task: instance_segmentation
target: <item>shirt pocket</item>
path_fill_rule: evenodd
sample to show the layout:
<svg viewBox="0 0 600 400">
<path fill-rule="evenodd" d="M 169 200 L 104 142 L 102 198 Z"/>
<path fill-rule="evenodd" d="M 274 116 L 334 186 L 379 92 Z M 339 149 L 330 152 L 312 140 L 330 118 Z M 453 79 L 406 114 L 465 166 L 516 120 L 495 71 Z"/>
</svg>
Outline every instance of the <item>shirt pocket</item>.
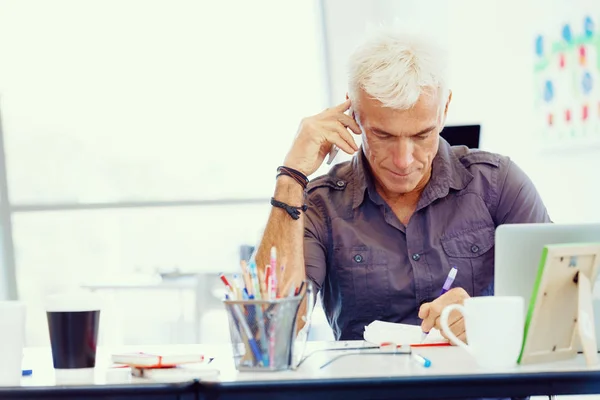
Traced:
<svg viewBox="0 0 600 400">
<path fill-rule="evenodd" d="M 390 306 L 390 293 L 387 256 L 384 251 L 370 249 L 363 247 L 339 247 L 334 249 L 333 261 L 342 296 L 342 303 L 355 306 L 343 311 L 351 312 L 353 320 L 368 318 L 380 318 Z"/>
<path fill-rule="evenodd" d="M 456 233 L 448 237 L 442 237 L 441 241 L 442 247 L 451 267 L 456 266 L 458 270 L 453 287 L 461 287 L 465 289 L 470 296 L 479 296 L 486 290 L 493 281 L 494 269 L 494 239 L 495 229 L 491 226 L 482 227 L 471 229 Z"/>
</svg>

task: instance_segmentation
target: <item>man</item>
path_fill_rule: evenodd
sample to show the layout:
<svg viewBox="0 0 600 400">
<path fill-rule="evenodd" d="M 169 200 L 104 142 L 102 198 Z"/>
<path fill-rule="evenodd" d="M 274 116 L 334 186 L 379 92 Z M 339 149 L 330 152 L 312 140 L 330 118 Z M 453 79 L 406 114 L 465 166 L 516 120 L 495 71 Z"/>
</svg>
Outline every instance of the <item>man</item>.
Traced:
<svg viewBox="0 0 600 400">
<path fill-rule="evenodd" d="M 425 41 L 392 33 L 383 33 L 367 41 L 355 51 L 350 60 L 349 91 L 345 102 L 302 121 L 294 142 L 279 172 L 272 202 L 273 208 L 257 253 L 257 265 L 267 265 L 271 246 L 275 246 L 286 263 L 284 286 L 296 285 L 307 276 L 320 291 L 328 320 L 338 341 L 363 339 L 364 326 L 375 320 L 420 324 L 424 332 L 439 326 L 439 316 L 446 305 L 463 302 L 468 296 L 493 295 L 495 226 L 506 223 L 551 222 L 546 209 L 532 182 L 509 158 L 500 155 L 451 146 L 439 136 L 446 119 L 452 96 L 448 89 L 441 51 Z M 304 189 L 306 178 L 318 169 L 333 145 L 354 156 L 352 160 L 334 166 L 329 173 L 314 180 Z M 453 315 L 450 329 L 465 341 L 465 327 L 461 316 Z M 452 289 L 440 296 L 440 291 L 452 266 L 459 270 Z M 362 135 L 362 148 L 356 145 L 353 135 Z"/>
</svg>

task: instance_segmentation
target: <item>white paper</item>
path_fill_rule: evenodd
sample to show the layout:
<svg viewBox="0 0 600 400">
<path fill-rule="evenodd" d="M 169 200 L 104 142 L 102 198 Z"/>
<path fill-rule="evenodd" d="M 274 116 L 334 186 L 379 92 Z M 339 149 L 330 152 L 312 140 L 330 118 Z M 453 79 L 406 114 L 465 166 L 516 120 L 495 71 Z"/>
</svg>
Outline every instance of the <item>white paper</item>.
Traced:
<svg viewBox="0 0 600 400">
<path fill-rule="evenodd" d="M 399 345 L 421 344 L 422 334 L 421 326 L 386 322 L 377 320 L 366 326 L 363 337 L 365 341 L 377 345 L 386 342 L 390 342 Z M 449 341 L 444 338 L 438 330 L 434 328 L 429 333 L 427 337 L 423 343 L 446 343 Z"/>
</svg>

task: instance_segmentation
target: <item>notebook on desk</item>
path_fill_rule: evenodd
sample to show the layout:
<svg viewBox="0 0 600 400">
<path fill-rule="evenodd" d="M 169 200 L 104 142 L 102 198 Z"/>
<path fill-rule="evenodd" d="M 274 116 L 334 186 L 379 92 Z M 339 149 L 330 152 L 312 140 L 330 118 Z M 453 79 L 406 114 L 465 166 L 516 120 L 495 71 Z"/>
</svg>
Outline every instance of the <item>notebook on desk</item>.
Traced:
<svg viewBox="0 0 600 400">
<path fill-rule="evenodd" d="M 443 337 L 439 330 L 434 328 L 428 335 L 424 342 L 421 344 L 422 332 L 420 326 L 414 325 L 386 322 L 376 320 L 365 327 L 363 336 L 365 341 L 375 345 L 380 345 L 383 343 L 394 343 L 398 345 L 449 345 L 449 341 Z"/>
</svg>

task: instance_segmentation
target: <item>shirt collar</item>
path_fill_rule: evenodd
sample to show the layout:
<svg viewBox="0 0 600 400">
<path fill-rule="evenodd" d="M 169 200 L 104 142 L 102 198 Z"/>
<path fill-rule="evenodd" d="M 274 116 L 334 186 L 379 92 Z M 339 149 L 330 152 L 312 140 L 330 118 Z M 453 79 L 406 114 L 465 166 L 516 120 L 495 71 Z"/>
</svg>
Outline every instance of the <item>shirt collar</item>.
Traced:
<svg viewBox="0 0 600 400">
<path fill-rule="evenodd" d="M 417 209 L 425 207 L 437 199 L 442 198 L 448 195 L 450 189 L 459 190 L 463 190 L 474 177 L 461 162 L 454 153 L 446 140 L 440 137 L 439 142 L 439 148 L 432 164 L 432 175 L 420 198 Z M 352 166 L 354 173 L 353 209 L 359 207 L 364 200 L 366 192 L 372 201 L 377 204 L 383 204 L 383 200 L 375 189 L 374 180 L 370 167 L 361 147 L 360 151 L 352 158 Z"/>
</svg>

